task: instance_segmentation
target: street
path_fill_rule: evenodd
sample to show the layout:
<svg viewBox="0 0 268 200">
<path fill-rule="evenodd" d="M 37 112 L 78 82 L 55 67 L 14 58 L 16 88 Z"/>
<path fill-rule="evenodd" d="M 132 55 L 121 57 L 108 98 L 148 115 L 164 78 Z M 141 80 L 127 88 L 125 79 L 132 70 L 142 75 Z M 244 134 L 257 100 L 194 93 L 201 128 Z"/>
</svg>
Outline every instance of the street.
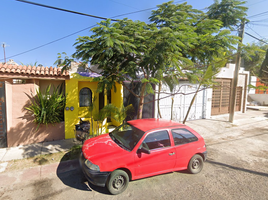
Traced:
<svg viewBox="0 0 268 200">
<path fill-rule="evenodd" d="M 0 199 L 18 199 L 22 200 L 27 199 L 95 199 L 99 200 L 114 199 L 177 199 L 213 199 L 217 200 L 236 199 L 268 199 L 268 127 L 268 111 L 246 111 L 248 113 L 236 115 L 237 120 L 233 125 L 226 121 L 226 116 L 214 119 L 189 121 L 186 124 L 201 134 L 204 138 L 207 146 L 208 154 L 208 158 L 201 173 L 195 175 L 189 174 L 185 171 L 171 173 L 143 179 L 130 182 L 128 188 L 124 193 L 114 196 L 109 194 L 106 189 L 90 185 L 86 181 L 78 167 L 70 171 L 58 170 L 64 167 L 61 163 L 56 167 L 56 171 L 47 170 L 40 178 L 25 180 L 21 179 L 21 181 L 14 184 L 10 178 L 4 183 L 0 179 Z M 4 173 L 0 177 L 5 177 Z M 14 172 L 19 174 L 22 172 Z"/>
</svg>

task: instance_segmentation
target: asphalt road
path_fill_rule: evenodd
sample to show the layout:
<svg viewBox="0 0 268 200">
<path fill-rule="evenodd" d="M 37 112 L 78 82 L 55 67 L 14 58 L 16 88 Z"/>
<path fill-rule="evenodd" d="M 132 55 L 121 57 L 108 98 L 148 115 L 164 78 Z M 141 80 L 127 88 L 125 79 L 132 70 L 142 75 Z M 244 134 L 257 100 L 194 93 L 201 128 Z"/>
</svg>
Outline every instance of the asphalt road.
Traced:
<svg viewBox="0 0 268 200">
<path fill-rule="evenodd" d="M 201 173 L 194 175 L 184 172 L 176 172 L 148 178 L 130 182 L 129 186 L 125 192 L 117 196 L 110 195 L 106 189 L 88 185 L 79 169 L 60 173 L 54 172 L 48 172 L 45 178 L 27 181 L 22 181 L 16 184 L 8 184 L 4 187 L 0 187 L 0 199 L 18 199 L 22 200 L 27 199 L 81 199 L 92 199 L 101 200 L 114 199 L 118 200 L 122 199 L 137 199 L 141 200 L 146 199 L 190 199 L 210 199 L 214 200 L 239 199 L 249 199 L 268 200 L 268 127 L 268 111 L 250 111 L 239 119 L 234 125 L 230 124 L 219 119 L 209 120 L 199 120 L 187 122 L 188 125 L 198 131 L 205 139 L 207 146 L 208 154 L 208 158 Z"/>
</svg>

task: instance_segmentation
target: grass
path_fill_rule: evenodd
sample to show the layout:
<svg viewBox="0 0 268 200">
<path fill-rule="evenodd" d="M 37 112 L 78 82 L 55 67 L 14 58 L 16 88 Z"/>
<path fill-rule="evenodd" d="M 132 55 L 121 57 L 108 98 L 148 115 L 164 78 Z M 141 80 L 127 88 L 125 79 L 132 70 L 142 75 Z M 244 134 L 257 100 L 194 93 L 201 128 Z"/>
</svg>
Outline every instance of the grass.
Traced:
<svg viewBox="0 0 268 200">
<path fill-rule="evenodd" d="M 57 153 L 40 155 L 33 157 L 17 160 L 13 160 L 8 162 L 8 165 L 5 171 L 5 172 L 9 171 L 20 170 L 27 168 L 37 167 L 37 166 L 50 164 L 55 163 L 63 162 L 64 161 L 78 159 L 79 155 L 80 154 L 82 145 L 74 145 L 69 151 L 63 152 L 59 152 Z"/>
</svg>

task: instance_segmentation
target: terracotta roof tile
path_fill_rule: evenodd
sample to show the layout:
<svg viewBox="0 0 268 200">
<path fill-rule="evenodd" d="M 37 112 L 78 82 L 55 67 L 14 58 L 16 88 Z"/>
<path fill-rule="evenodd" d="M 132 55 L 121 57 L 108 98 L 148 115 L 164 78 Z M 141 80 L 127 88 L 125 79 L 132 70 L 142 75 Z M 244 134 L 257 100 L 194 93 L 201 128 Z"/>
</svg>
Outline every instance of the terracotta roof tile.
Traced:
<svg viewBox="0 0 268 200">
<path fill-rule="evenodd" d="M 31 75 L 35 76 L 35 75 L 47 77 L 69 77 L 69 75 L 68 71 L 63 71 L 65 72 L 61 73 L 61 69 L 56 67 L 53 68 L 53 67 L 28 66 L 24 66 L 18 65 L 20 66 L 15 65 L 7 64 L 0 63 L 0 70 L 1 74 L 12 75 L 26 75 L 31 76 Z"/>
</svg>

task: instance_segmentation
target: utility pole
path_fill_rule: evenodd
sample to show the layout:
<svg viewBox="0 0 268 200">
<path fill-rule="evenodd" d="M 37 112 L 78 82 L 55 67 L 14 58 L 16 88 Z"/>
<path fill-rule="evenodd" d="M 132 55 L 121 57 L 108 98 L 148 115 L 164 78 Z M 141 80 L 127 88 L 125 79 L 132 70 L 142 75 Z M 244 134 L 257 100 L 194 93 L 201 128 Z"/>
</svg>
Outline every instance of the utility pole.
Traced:
<svg viewBox="0 0 268 200">
<path fill-rule="evenodd" d="M 233 123 L 234 119 L 234 115 L 236 103 L 236 98 L 237 84 L 238 80 L 239 72 L 241 61 L 241 45 L 243 41 L 244 34 L 245 20 L 243 19 L 240 26 L 239 32 L 240 42 L 238 45 L 236 60 L 235 70 L 234 73 L 234 77 L 232 83 L 231 96 L 230 107 L 229 122 Z"/>
<path fill-rule="evenodd" d="M 6 64 L 6 59 L 5 50 L 6 44 L 4 43 L 2 43 L 2 45 L 4 52 L 4 60 Z"/>
</svg>

